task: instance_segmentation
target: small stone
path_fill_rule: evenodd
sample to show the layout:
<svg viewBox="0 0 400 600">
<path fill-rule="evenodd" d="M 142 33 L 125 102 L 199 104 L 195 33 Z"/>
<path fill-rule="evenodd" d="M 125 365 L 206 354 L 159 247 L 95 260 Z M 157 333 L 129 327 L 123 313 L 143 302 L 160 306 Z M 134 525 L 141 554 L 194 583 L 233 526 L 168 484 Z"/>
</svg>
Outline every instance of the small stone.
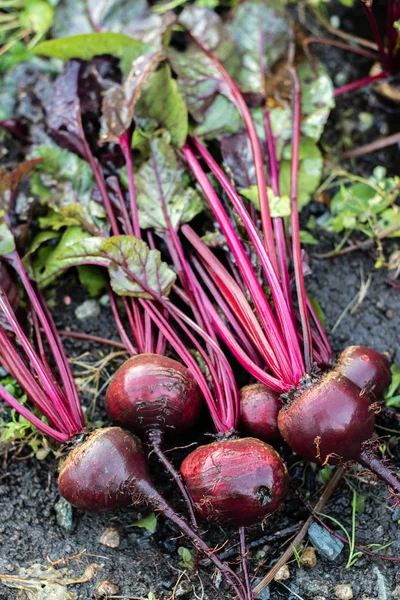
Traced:
<svg viewBox="0 0 400 600">
<path fill-rule="evenodd" d="M 316 596 L 312 599 L 315 600 L 326 600 L 325 596 L 317 595 L 319 596 Z"/>
<path fill-rule="evenodd" d="M 334 561 L 340 554 L 344 546 L 342 542 L 316 523 L 313 523 L 309 529 L 309 538 L 315 549 L 320 555 L 332 561 Z"/>
<path fill-rule="evenodd" d="M 64 498 L 60 498 L 58 502 L 54 505 L 54 509 L 56 514 L 56 519 L 59 526 L 68 532 L 72 532 L 74 529 L 73 508 L 71 504 L 67 502 Z"/>
<path fill-rule="evenodd" d="M 337 586 L 336 586 L 334 590 L 335 596 L 340 600 L 352 600 L 353 596 L 352 586 L 349 584 L 341 584 Z"/>
<path fill-rule="evenodd" d="M 190 593 L 193 593 L 193 589 L 191 584 L 190 582 L 186 580 L 182 580 L 179 584 L 175 591 L 175 597 L 180 597 L 185 596 Z"/>
<path fill-rule="evenodd" d="M 300 565 L 303 567 L 310 568 L 310 569 L 315 567 L 317 563 L 317 560 L 315 550 L 312 546 L 308 546 L 303 552 L 301 555 L 300 560 Z"/>
<path fill-rule="evenodd" d="M 119 587 L 116 585 L 106 580 L 101 582 L 100 582 L 96 589 L 95 594 L 94 593 L 95 598 L 101 599 L 107 597 L 116 595 L 119 591 Z"/>
<path fill-rule="evenodd" d="M 289 568 L 287 564 L 285 564 L 279 569 L 274 578 L 275 581 L 284 581 L 290 578 L 290 573 Z"/>
<path fill-rule="evenodd" d="M 94 299 L 85 300 L 81 305 L 76 308 L 75 313 L 76 318 L 82 321 L 91 318 L 97 318 L 100 314 L 100 306 L 98 302 Z"/>
<path fill-rule="evenodd" d="M 393 592 L 392 593 L 392 597 L 396 600 L 400 598 L 400 585 L 397 585 Z"/>
<path fill-rule="evenodd" d="M 123 537 L 123 533 L 122 529 L 118 528 L 113 528 L 111 527 L 106 529 L 99 540 L 101 544 L 107 547 L 112 548 L 118 548 L 120 545 Z"/>
</svg>

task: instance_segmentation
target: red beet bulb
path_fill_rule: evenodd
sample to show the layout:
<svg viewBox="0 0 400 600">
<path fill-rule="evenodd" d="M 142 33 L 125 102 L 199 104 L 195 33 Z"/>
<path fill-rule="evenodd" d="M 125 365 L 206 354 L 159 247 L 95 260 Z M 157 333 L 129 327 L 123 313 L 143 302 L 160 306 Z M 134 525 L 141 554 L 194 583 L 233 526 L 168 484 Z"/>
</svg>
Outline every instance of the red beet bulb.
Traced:
<svg viewBox="0 0 400 600">
<path fill-rule="evenodd" d="M 360 454 L 363 443 L 373 435 L 375 418 L 368 397 L 360 395 L 360 390 L 355 384 L 339 373 L 333 371 L 322 376 L 319 382 L 310 386 L 302 393 L 294 398 L 293 402 L 281 410 L 278 417 L 278 425 L 282 436 L 292 449 L 308 460 L 323 463 L 327 461 L 333 463 L 349 460 L 357 460 Z"/>
<path fill-rule="evenodd" d="M 200 391 L 190 371 L 182 364 L 170 358 L 155 354 L 140 354 L 129 359 L 121 366 L 115 374 L 108 388 L 106 396 L 106 409 L 111 419 L 138 434 L 148 434 L 156 429 L 163 434 L 170 432 L 183 432 L 190 429 L 196 421 L 199 415 L 202 401 Z"/>
<path fill-rule="evenodd" d="M 371 399 L 379 399 L 390 385 L 392 378 L 390 367 L 388 362 L 384 355 L 372 349 L 361 346 L 349 346 L 340 354 L 336 370 L 349 379 L 369 395 Z"/>
<path fill-rule="evenodd" d="M 249 435 L 267 442 L 280 440 L 281 438 L 277 422 L 278 414 L 282 407 L 282 402 L 278 393 L 272 390 L 265 385 L 257 383 L 244 386 L 240 391 L 240 422 L 242 430 Z"/>
<path fill-rule="evenodd" d="M 287 470 L 278 453 L 268 444 L 253 438 L 245 438 L 222 441 L 199 447 L 184 460 L 181 466 L 182 477 L 191 495 L 200 518 L 214 523 L 229 524 L 239 527 L 245 527 L 263 519 L 280 507 L 287 493 L 288 481 Z"/>
<path fill-rule="evenodd" d="M 240 599 L 245 598 L 245 592 L 239 579 L 229 567 L 220 561 L 213 551 L 209 548 L 196 532 L 191 529 L 185 520 L 178 515 L 155 488 L 150 476 L 144 451 L 140 440 L 134 435 L 118 427 L 110 427 L 95 431 L 86 441 L 76 447 L 69 455 L 62 465 L 58 482 L 61 495 L 74 506 L 82 510 L 93 512 L 107 511 L 127 506 L 141 501 L 160 511 L 164 516 L 177 526 L 180 531 L 191 540 L 197 549 L 207 555 L 235 589 Z"/>
</svg>

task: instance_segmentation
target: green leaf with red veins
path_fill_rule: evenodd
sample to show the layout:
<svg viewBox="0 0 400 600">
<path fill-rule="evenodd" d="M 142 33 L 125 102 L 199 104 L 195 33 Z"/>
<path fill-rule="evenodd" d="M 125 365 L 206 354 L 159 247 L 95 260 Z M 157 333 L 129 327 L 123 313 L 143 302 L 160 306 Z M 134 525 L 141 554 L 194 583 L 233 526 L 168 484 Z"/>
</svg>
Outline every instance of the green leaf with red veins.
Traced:
<svg viewBox="0 0 400 600">
<path fill-rule="evenodd" d="M 183 164 L 172 147 L 168 142 L 168 136 L 164 136 L 150 141 L 150 160 L 143 164 L 136 176 L 136 184 L 140 227 L 144 229 L 151 228 L 164 232 L 167 228 L 166 215 L 169 219 L 175 229 L 181 224 L 189 222 L 202 211 L 203 207 L 200 196 L 193 187 L 189 187 L 189 181 Z"/>
<path fill-rule="evenodd" d="M 284 56 L 286 52 L 290 29 L 290 24 L 285 12 L 284 3 L 277 0 L 248 0 L 239 4 L 233 11 L 233 16 L 226 27 L 235 40 L 241 57 L 242 66 L 237 78 L 242 90 L 265 95 L 265 74 L 271 72 L 271 68 L 276 61 Z"/>
<path fill-rule="evenodd" d="M 102 106 L 103 122 L 101 136 L 102 142 L 108 142 L 117 141 L 129 128 L 132 122 L 135 105 L 138 101 L 143 87 L 152 71 L 154 71 L 165 56 L 163 52 L 158 51 L 153 53 L 143 55 L 136 59 L 133 63 L 127 78 L 121 85 L 116 84 L 106 91 L 104 94 Z"/>
<path fill-rule="evenodd" d="M 91 264 L 105 267 L 109 270 L 111 285 L 117 295 L 151 299 L 155 296 L 167 296 L 176 278 L 175 274 L 166 263 L 162 262 L 160 252 L 156 250 L 151 250 L 145 242 L 133 236 L 114 236 L 108 239 L 94 238 L 87 238 L 66 247 L 60 258 L 60 263 L 66 267 L 74 265 Z"/>
<path fill-rule="evenodd" d="M 230 92 L 221 75 L 213 63 L 195 43 L 191 42 L 184 52 L 178 51 L 172 48 L 168 49 L 168 57 L 174 71 L 178 77 L 178 87 L 186 102 L 189 112 L 198 123 L 203 123 L 209 108 L 220 94 L 230 98 Z M 196 6 L 191 6 L 184 9 L 180 16 L 180 22 L 211 50 L 233 77 L 240 71 L 240 61 L 234 40 L 224 26 L 219 16 L 211 10 Z"/>
</svg>

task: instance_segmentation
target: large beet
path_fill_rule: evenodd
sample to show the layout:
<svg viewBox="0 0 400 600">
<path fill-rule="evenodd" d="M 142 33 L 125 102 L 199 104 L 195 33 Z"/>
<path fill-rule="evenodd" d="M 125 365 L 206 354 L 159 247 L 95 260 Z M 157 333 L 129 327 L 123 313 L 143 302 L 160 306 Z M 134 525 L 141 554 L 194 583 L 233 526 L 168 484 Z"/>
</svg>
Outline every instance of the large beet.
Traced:
<svg viewBox="0 0 400 600">
<path fill-rule="evenodd" d="M 217 442 L 197 448 L 182 462 L 181 471 L 183 479 L 191 495 L 200 518 L 212 522 L 243 527 L 252 524 L 278 509 L 282 503 L 287 492 L 287 470 L 278 453 L 268 444 L 253 438 L 244 438 Z"/>
<path fill-rule="evenodd" d="M 291 448 L 307 460 L 323 463 L 327 462 L 336 463 L 342 460 L 358 460 L 363 444 L 373 436 L 375 418 L 367 396 L 360 394 L 360 388 L 335 370 L 322 376 L 321 380 L 307 389 L 292 401 L 292 403 L 281 410 L 278 417 L 278 425 L 282 436 Z"/>
<path fill-rule="evenodd" d="M 77 446 L 69 455 L 62 465 L 58 481 L 60 492 L 64 498 L 74 506 L 85 511 L 96 512 L 112 510 L 130 505 L 141 494 L 143 483 L 151 484 L 146 457 L 141 442 L 136 436 L 118 427 L 111 427 L 97 430 L 82 444 Z"/>
</svg>

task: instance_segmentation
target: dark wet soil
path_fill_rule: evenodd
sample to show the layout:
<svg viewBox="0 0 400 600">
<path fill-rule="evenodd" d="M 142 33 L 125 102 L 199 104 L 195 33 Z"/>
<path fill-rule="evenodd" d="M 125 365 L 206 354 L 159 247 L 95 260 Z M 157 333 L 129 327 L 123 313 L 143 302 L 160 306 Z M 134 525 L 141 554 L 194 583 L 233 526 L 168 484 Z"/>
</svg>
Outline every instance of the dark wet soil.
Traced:
<svg viewBox="0 0 400 600">
<path fill-rule="evenodd" d="M 40 462 L 35 459 L 18 460 L 11 454 L 0 475 L 0 574 L 17 575 L 20 568 L 73 556 L 85 551 L 80 558 L 67 563 L 76 576 L 81 576 L 89 564 L 97 564 L 92 580 L 69 588 L 78 598 L 92 599 L 100 581 L 108 580 L 120 587 L 116 597 L 137 598 L 162 600 L 179 599 L 230 600 L 233 594 L 218 579 L 207 561 L 202 561 L 197 575 L 185 570 L 177 549 L 181 546 L 190 547 L 172 527 L 159 518 L 156 533 L 150 534 L 147 530 L 128 526 L 149 512 L 144 507 L 137 507 L 111 515 L 92 515 L 74 512 L 73 531 L 66 531 L 57 523 L 55 506 L 59 499 L 57 488 L 57 465 L 53 456 Z M 336 352 L 350 344 L 365 344 L 387 353 L 390 358 L 400 364 L 399 331 L 400 292 L 390 285 L 387 270 L 374 268 L 375 257 L 372 251 L 328 260 L 311 259 L 312 273 L 308 280 L 308 289 L 323 307 L 328 335 Z M 361 556 L 352 568 L 346 568 L 349 552 L 347 546 L 333 563 L 317 555 L 317 566 L 311 570 L 299 568 L 294 560 L 289 564 L 290 579 L 270 585 L 270 599 L 330 600 L 335 598 L 335 586 L 349 583 L 355 600 L 387 600 L 400 597 L 400 572 L 398 564 Z M 356 539 L 361 545 L 394 543 L 385 552 L 390 556 L 400 556 L 400 510 L 387 500 L 387 491 L 382 484 L 371 485 L 357 478 L 353 468 L 335 492 L 325 511 L 351 530 L 351 486 L 355 486 L 365 502 L 364 510 L 356 515 Z M 393 107 L 388 107 L 366 90 L 354 95 L 351 103 L 342 98 L 331 117 L 324 144 L 331 149 L 342 145 L 344 133 L 354 123 L 351 135 L 354 143 L 360 144 L 395 130 L 398 113 Z M 307 512 L 295 495 L 291 495 L 282 511 L 274 515 L 264 525 L 251 528 L 248 539 L 254 544 L 249 554 L 251 572 L 261 577 L 287 544 L 296 525 L 307 517 Z M 55 314 L 59 326 L 113 338 L 117 337 L 108 306 L 102 306 L 100 317 L 77 322 L 74 310 L 86 297 L 71 275 L 57 291 Z M 313 499 L 317 498 L 321 483 L 314 468 L 299 461 L 285 448 L 281 448 L 297 485 Z M 342 70 L 349 81 L 368 73 L 368 63 L 361 59 L 348 60 L 342 53 L 330 49 L 322 53 L 334 77 Z M 375 165 L 385 165 L 391 174 L 398 173 L 396 146 L 352 163 L 351 168 L 368 175 Z M 83 360 L 91 362 L 112 350 L 69 338 L 66 342 L 68 355 L 76 357 L 92 351 L 93 357 L 85 356 Z M 206 536 L 216 546 L 223 546 L 223 552 L 234 551 L 237 540 L 236 532 L 214 527 Z M 100 543 L 100 538 L 108 527 L 123 528 L 123 537 L 119 548 L 108 548 Z M 173 487 L 151 459 L 160 488 L 178 508 L 182 508 Z M 373 112 L 373 127 L 365 134 L 357 129 L 359 111 Z M 312 248 L 313 252 L 323 252 L 332 248 L 336 240 L 320 232 L 320 245 Z M 0 585 L 0 598 L 17 599 L 19 592 Z M 353 311 L 362 282 L 370 284 L 360 305 Z M 390 436 L 393 424 L 380 420 L 379 435 Z M 393 436 L 389 447 L 395 462 L 399 463 L 399 449 Z M 176 451 L 170 454 L 177 465 L 186 451 Z M 100 397 L 94 419 L 104 419 Z M 317 214 L 323 209 L 314 204 L 310 210 Z M 63 301 L 69 295 L 73 302 L 68 305 Z M 89 409 L 91 401 L 89 395 L 85 400 Z M 268 541 L 259 541 L 268 535 Z"/>
</svg>

